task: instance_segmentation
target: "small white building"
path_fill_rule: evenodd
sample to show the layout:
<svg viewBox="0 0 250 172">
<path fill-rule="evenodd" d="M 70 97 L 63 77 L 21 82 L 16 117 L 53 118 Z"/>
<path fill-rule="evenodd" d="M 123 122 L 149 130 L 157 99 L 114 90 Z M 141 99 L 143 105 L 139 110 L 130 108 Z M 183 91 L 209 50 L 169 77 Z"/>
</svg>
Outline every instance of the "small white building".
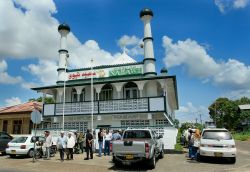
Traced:
<svg viewBox="0 0 250 172">
<path fill-rule="evenodd" d="M 44 128 L 74 128 L 80 131 L 84 131 L 88 128 L 92 128 L 92 116 L 93 118 L 93 128 L 114 128 L 141 127 L 151 127 L 157 130 L 159 134 L 163 134 L 165 141 L 165 148 L 173 149 L 176 139 L 177 131 L 173 126 L 173 121 L 175 118 L 175 112 L 178 108 L 178 104 L 176 76 L 167 76 L 167 69 L 162 69 L 160 74 L 157 76 L 153 46 L 153 38 L 151 32 L 151 28 L 150 21 L 153 16 L 153 12 L 149 9 L 145 9 L 140 12 L 140 17 L 144 24 L 144 36 L 143 40 L 144 44 L 144 60 L 141 62 L 137 62 L 132 58 L 128 56 L 125 52 L 109 65 L 70 70 L 66 68 L 66 61 L 70 60 L 69 53 L 67 49 L 67 36 L 70 31 L 70 27 L 66 24 L 61 24 L 58 28 L 61 38 L 61 44 L 59 52 L 58 78 L 55 85 L 33 88 L 33 90 L 44 93 L 44 95 L 52 95 L 56 103 L 52 104 L 44 104 L 43 110 Z M 92 102 L 91 96 L 93 99 L 93 107 Z"/>
</svg>

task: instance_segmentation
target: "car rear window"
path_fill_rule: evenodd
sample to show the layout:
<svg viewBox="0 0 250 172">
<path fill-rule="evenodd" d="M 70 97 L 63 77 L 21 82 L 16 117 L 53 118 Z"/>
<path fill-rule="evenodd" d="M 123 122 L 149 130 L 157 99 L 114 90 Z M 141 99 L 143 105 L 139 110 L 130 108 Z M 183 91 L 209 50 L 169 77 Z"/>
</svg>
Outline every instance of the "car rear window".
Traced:
<svg viewBox="0 0 250 172">
<path fill-rule="evenodd" d="M 14 138 L 11 142 L 12 143 L 25 143 L 28 137 L 18 137 Z"/>
<path fill-rule="evenodd" d="M 126 139 L 133 138 L 137 138 L 141 139 L 139 138 L 150 139 L 151 137 L 150 132 L 148 131 L 132 130 L 128 130 L 130 131 L 125 131 L 123 138 Z"/>
<path fill-rule="evenodd" d="M 227 131 L 225 130 L 226 131 L 220 130 L 211 130 L 207 131 L 204 131 L 202 137 L 204 139 L 220 140 L 231 140 L 232 138 L 231 134 Z"/>
</svg>

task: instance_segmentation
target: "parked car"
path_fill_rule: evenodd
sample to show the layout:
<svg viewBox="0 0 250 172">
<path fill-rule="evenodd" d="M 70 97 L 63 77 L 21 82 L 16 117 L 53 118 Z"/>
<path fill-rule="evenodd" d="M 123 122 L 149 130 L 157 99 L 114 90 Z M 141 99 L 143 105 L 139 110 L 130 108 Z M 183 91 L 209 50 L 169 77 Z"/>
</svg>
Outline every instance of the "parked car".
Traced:
<svg viewBox="0 0 250 172">
<path fill-rule="evenodd" d="M 204 157 L 204 156 L 215 157 L 224 157 L 229 158 L 232 163 L 235 163 L 236 161 L 236 149 L 235 142 L 230 133 L 227 129 L 211 128 L 207 128 L 209 129 L 204 129 L 202 132 L 200 143 L 199 153 L 199 157 L 200 159 Z"/>
<path fill-rule="evenodd" d="M 34 136 L 30 135 L 21 135 L 23 136 L 16 137 L 10 142 L 8 143 L 8 147 L 6 149 L 6 154 L 7 154 L 12 158 L 16 157 L 16 155 L 28 155 L 29 157 L 33 157 L 34 149 L 34 141 L 32 141 L 33 139 L 37 141 L 44 142 L 45 140 L 45 138 L 41 136 L 36 136 L 36 139 L 34 139 Z M 40 146 L 35 145 L 35 149 L 36 149 Z"/>
<path fill-rule="evenodd" d="M 155 168 L 156 162 L 156 158 L 163 158 L 164 156 L 164 149 L 162 139 L 161 141 L 162 136 L 157 136 L 155 132 L 149 129 L 128 129 L 123 132 L 122 140 L 113 141 L 112 144 L 112 150 L 113 160 L 116 166 L 118 166 L 122 163 L 123 164 L 129 164 L 141 161 L 148 161 L 148 164 L 151 169 Z"/>
<path fill-rule="evenodd" d="M 4 154 L 5 152 L 6 147 L 7 149 L 7 144 L 14 138 L 8 134 L 4 132 L 0 132 L 0 154 Z"/>
</svg>

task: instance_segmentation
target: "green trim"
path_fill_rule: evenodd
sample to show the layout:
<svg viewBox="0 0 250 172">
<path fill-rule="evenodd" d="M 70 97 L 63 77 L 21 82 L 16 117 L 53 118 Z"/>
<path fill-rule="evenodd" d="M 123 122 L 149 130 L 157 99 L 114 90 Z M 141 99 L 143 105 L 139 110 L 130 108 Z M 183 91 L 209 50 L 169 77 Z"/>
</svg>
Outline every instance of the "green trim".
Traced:
<svg viewBox="0 0 250 172">
<path fill-rule="evenodd" d="M 150 74 L 158 75 L 157 74 L 156 72 L 147 72 L 143 74 L 145 75 L 143 76 Z"/>
<path fill-rule="evenodd" d="M 131 111 L 127 112 L 118 112 L 102 113 L 97 114 L 99 113 L 94 113 L 92 114 L 96 116 L 99 115 L 110 115 L 115 114 L 113 115 L 118 114 L 126 114 L 130 113 L 129 114 L 133 113 L 137 114 L 136 113 L 142 114 L 143 113 L 147 114 L 148 113 L 165 113 L 165 111 L 138 111 L 134 112 Z M 78 116 L 83 115 L 81 116 L 91 115 L 91 113 L 88 113 L 84 114 L 69 114 L 71 115 L 65 114 L 64 117 L 69 116 Z M 63 115 L 55 115 L 55 112 L 54 115 L 49 115 L 45 116 L 43 112 L 42 115 L 44 117 L 59 117 Z"/>
<path fill-rule="evenodd" d="M 59 49 L 58 51 L 59 53 L 63 52 L 68 53 L 68 50 L 64 49 Z"/>
<path fill-rule="evenodd" d="M 124 77 L 106 78 L 94 78 L 94 84 L 101 84 L 116 83 L 123 82 L 140 81 L 149 80 L 166 79 L 170 79 L 172 78 L 176 83 L 176 76 L 160 76 L 162 75 L 156 76 L 147 76 L 139 75 L 139 78 L 137 77 L 128 78 L 132 76 L 126 77 L 122 76 Z M 79 80 L 72 82 L 74 81 L 68 82 L 70 81 L 66 81 L 66 87 L 70 87 L 86 85 L 90 85 L 90 80 L 92 79 L 81 79 L 83 80 Z M 37 91 L 37 90 L 48 89 L 57 88 L 61 88 L 64 86 L 62 85 L 52 85 L 50 86 L 40 87 L 32 88 L 30 89 Z M 114 80 L 111 79 L 115 79 L 118 78 L 120 79 Z M 64 82 L 62 81 L 58 81 L 62 83 Z M 177 91 L 177 88 L 176 89 Z"/>
<path fill-rule="evenodd" d="M 66 69 L 64 68 L 58 68 L 57 71 L 64 70 Z"/>
<path fill-rule="evenodd" d="M 97 66 L 93 67 L 93 71 L 95 69 L 101 69 L 110 68 L 117 67 L 126 66 L 130 66 L 144 64 L 143 62 L 136 62 L 134 63 L 121 64 L 109 65 L 105 65 Z M 68 72 L 73 72 L 80 71 L 91 70 L 91 68 L 89 67 L 87 68 L 73 69 L 68 70 Z"/>
<path fill-rule="evenodd" d="M 152 41 L 154 40 L 153 37 L 144 37 L 143 39 L 143 43 L 146 39 L 147 41 L 148 39 Z"/>
<path fill-rule="evenodd" d="M 147 60 L 157 61 L 156 60 L 155 58 L 144 58 L 143 61 L 143 63 Z"/>
</svg>

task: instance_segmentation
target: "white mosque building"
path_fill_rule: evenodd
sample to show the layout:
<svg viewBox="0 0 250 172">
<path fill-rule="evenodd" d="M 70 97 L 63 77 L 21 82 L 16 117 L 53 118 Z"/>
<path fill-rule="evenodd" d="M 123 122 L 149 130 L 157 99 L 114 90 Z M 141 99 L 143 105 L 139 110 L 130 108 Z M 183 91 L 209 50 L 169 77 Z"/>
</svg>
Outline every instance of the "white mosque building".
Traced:
<svg viewBox="0 0 250 172">
<path fill-rule="evenodd" d="M 77 69 L 66 69 L 67 61 L 70 54 L 67 49 L 67 36 L 70 31 L 70 27 L 66 24 L 59 25 L 58 30 L 61 36 L 61 42 L 59 51 L 58 78 L 55 85 L 32 88 L 34 90 L 43 93 L 45 97 L 47 95 L 53 96 L 55 103 L 49 104 L 44 103 L 43 108 L 43 113 L 44 127 L 48 129 L 51 128 L 73 128 L 83 132 L 88 128 L 108 128 L 123 129 L 129 127 L 150 127 L 155 129 L 159 134 L 163 134 L 165 139 L 164 143 L 166 148 L 173 148 L 177 131 L 172 124 L 175 117 L 175 112 L 178 108 L 178 102 L 176 76 L 167 76 L 167 69 L 162 69 L 160 74 L 157 75 L 155 63 L 156 60 L 154 56 L 153 41 L 150 22 L 153 16 L 153 12 L 147 8 L 140 11 L 140 17 L 144 24 L 144 36 L 143 40 L 144 54 L 144 58 L 142 62 L 137 62 L 132 58 L 127 55 L 125 51 L 110 65 L 106 65 Z"/>
</svg>

